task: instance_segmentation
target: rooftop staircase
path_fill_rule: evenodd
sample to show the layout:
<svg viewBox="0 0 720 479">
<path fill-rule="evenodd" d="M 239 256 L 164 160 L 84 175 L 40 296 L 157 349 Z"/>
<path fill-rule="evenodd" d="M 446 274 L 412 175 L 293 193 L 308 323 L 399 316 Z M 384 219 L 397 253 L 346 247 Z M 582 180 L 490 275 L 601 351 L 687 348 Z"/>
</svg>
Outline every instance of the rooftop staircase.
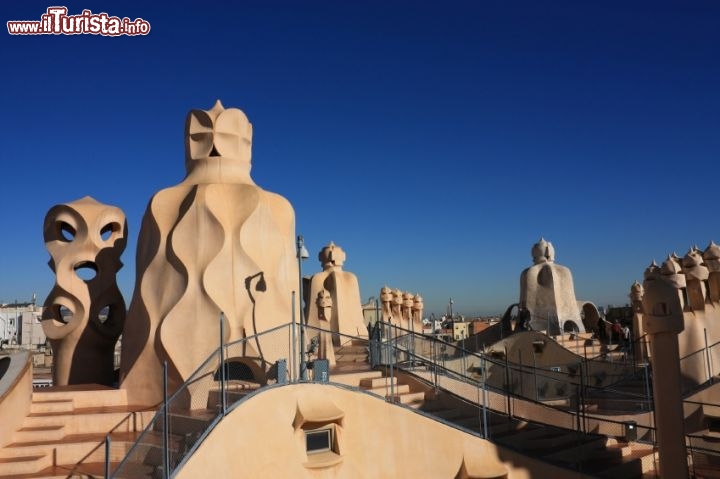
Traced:
<svg viewBox="0 0 720 479">
<path fill-rule="evenodd" d="M 350 339 L 340 346 L 334 347 L 335 357 L 337 364 L 347 366 L 353 363 L 357 363 L 368 364 L 368 339 Z"/>
<path fill-rule="evenodd" d="M 577 355 L 589 359 L 598 357 L 616 348 L 614 346 L 605 346 L 591 333 L 565 333 L 554 337 L 557 343 Z"/>
<path fill-rule="evenodd" d="M 8 445 L 0 450 L 0 479 L 18 478 L 102 477 L 104 473 L 105 439 L 110 430 L 110 467 L 114 471 L 136 442 L 132 455 L 115 477 L 162 477 L 164 460 L 163 441 L 165 424 L 161 416 L 153 419 L 154 411 L 138 411 L 128 406 L 125 391 L 97 386 L 90 388 L 48 388 L 33 392 L 31 411 Z M 486 430 L 491 441 L 532 457 L 598 477 L 638 479 L 654 469 L 654 452 L 652 447 L 636 443 L 626 443 L 616 438 L 532 422 L 543 418 L 519 418 L 489 409 L 482 416 L 477 401 L 478 387 L 461 380 L 457 384 L 469 386 L 470 394 L 467 398 L 451 387 L 452 392 L 436 388 L 419 372 L 424 366 L 410 363 L 408 370 L 371 369 L 368 360 L 368 340 L 353 339 L 334 349 L 336 363 L 330 372 L 330 381 L 355 387 L 402 406 L 415 409 L 450 425 L 481 436 Z M 171 410 L 167 419 L 169 442 L 168 456 L 172 468 L 183 458 L 218 415 L 221 399 L 219 388 L 211 385 L 205 409 L 188 411 Z M 261 385 L 247 381 L 231 380 L 227 382 L 226 401 L 228 406 L 242 399 Z"/>
<path fill-rule="evenodd" d="M 10 442 L 0 450 L 0 479 L 56 478 L 102 476 L 104 471 L 105 451 L 105 438 L 109 435 L 111 441 L 110 456 L 111 461 L 120 461 L 141 431 L 153 415 L 154 411 L 140 411 L 128 406 L 125 391 L 96 385 L 42 388 L 33 392 L 30 412 L 24 419 L 22 427 L 14 433 Z"/>
<path fill-rule="evenodd" d="M 620 439 L 597 434 L 585 433 L 544 424 L 535 423 L 488 410 L 487 415 L 489 438 L 494 442 L 532 457 L 593 476 L 617 479 L 638 479 L 654 470 L 654 451 L 652 447 L 644 444 L 624 442 Z M 415 409 L 452 425 L 480 434 L 484 432 L 478 405 L 441 390 L 437 391 L 430 384 L 410 375 L 398 371 L 390 377 L 388 369 L 373 370 L 360 359 L 363 343 L 356 340 L 351 347 L 357 350 L 344 349 L 348 355 L 344 357 L 336 351 L 338 359 L 336 367 L 331 372 L 331 381 L 356 387 L 402 405 Z"/>
</svg>

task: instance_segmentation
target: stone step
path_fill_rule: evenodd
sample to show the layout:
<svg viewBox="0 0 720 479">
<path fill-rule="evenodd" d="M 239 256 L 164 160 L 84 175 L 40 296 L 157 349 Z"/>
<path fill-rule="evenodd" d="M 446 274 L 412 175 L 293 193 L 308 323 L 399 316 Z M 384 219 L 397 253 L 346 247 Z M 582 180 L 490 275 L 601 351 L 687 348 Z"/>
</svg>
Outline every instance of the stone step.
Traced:
<svg viewBox="0 0 720 479">
<path fill-rule="evenodd" d="M 588 402 L 593 404 L 596 410 L 611 411 L 638 412 L 647 410 L 647 402 L 642 399 L 644 398 L 610 398 L 612 397 L 602 398 L 595 397 L 593 398 L 587 398 Z"/>
<path fill-rule="evenodd" d="M 537 452 L 542 451 L 554 451 L 567 448 L 576 447 L 592 440 L 593 436 L 586 436 L 580 433 L 569 431 L 564 431 L 560 433 L 544 437 L 540 437 L 526 441 L 522 446 L 524 451 L 533 451 Z"/>
<path fill-rule="evenodd" d="M 334 347 L 334 351 L 336 355 L 341 354 L 368 354 L 368 349 L 367 345 L 343 345 L 345 346 Z"/>
<path fill-rule="evenodd" d="M 516 437 L 517 437 L 524 441 L 533 440 L 539 438 L 543 438 L 555 436 L 559 434 L 561 435 L 566 433 L 566 430 L 558 429 L 548 426 L 541 426 L 533 425 L 532 427 L 528 427 L 515 431 Z"/>
<path fill-rule="evenodd" d="M 74 404 L 72 399 L 57 399 L 53 400 L 41 400 L 31 402 L 30 412 L 31 414 L 46 413 L 69 412 L 74 409 Z"/>
<path fill-rule="evenodd" d="M 24 427 L 14 432 L 12 438 L 12 442 L 28 442 L 46 440 L 59 440 L 66 435 L 64 425 L 60 424 L 54 424 L 56 425 L 29 427 Z"/>
<path fill-rule="evenodd" d="M 481 419 L 477 416 L 465 416 L 463 417 L 456 418 L 450 421 L 459 426 L 469 429 L 477 429 L 481 424 Z"/>
<path fill-rule="evenodd" d="M 70 413 L 34 414 L 27 415 L 23 423 L 23 429 L 28 428 L 63 426 L 65 434 L 81 434 L 106 432 L 114 428 L 119 432 L 128 432 L 141 427 L 151 419 L 154 413 L 151 411 L 132 413 L 123 408 L 103 408 L 99 410 L 95 408 L 77 409 Z M 135 420 L 132 419 L 135 414 Z"/>
<path fill-rule="evenodd" d="M 429 393 L 426 395 L 426 399 L 421 408 L 421 410 L 426 413 L 434 415 L 437 412 L 442 414 L 444 411 L 453 410 L 459 410 L 460 408 L 447 404 L 434 398 Z"/>
<path fill-rule="evenodd" d="M 598 451 L 591 456 L 582 461 L 582 465 L 583 471 L 599 477 L 603 477 L 613 479 L 634 479 L 652 471 L 654 467 L 654 462 L 650 460 L 643 461 L 643 459 L 654 454 L 653 446 L 647 446 L 637 443 L 627 444 L 623 443 L 619 443 L 614 445 L 610 445 L 604 450 Z"/>
<path fill-rule="evenodd" d="M 509 421 L 504 418 L 503 419 L 493 423 L 492 420 L 488 425 L 488 433 L 493 439 L 495 436 L 500 437 L 509 434 L 513 434 L 528 428 L 533 428 L 534 426 L 529 425 L 524 421 L 516 422 L 518 421 Z"/>
<path fill-rule="evenodd" d="M 330 371 L 332 372 L 330 377 L 332 382 L 349 386 L 358 387 L 361 380 L 367 378 L 381 378 L 383 376 L 381 371 L 374 371 L 369 370 L 365 371 L 351 372 L 347 373 Z"/>
<path fill-rule="evenodd" d="M 356 354 L 352 353 L 344 354 L 340 354 L 336 353 L 336 363 L 367 363 L 368 359 L 368 354 L 366 353 Z"/>
<path fill-rule="evenodd" d="M 161 431 L 151 431 L 142 436 L 139 440 L 139 446 L 134 454 L 137 462 L 142 462 L 142 464 L 153 466 L 162 466 L 163 462 L 163 436 Z M 201 432 L 183 434 L 179 435 L 173 434 L 169 436 L 169 450 L 171 463 L 175 463 L 179 462 L 195 443 L 200 438 Z"/>
<path fill-rule="evenodd" d="M 149 431 L 139 438 L 133 452 L 132 458 L 124 469 L 122 474 L 117 477 L 138 477 L 128 473 L 137 466 L 150 466 L 151 470 L 162 466 L 164 461 L 163 454 L 163 436 L 161 431 Z M 182 436 L 178 435 L 169 435 L 169 454 L 171 463 L 177 463 L 195 443 L 200 437 L 201 433 L 195 433 Z"/>
<path fill-rule="evenodd" d="M 381 396 L 385 396 L 393 392 L 396 396 L 403 395 L 410 393 L 410 389 L 409 385 L 396 385 L 391 389 L 389 383 L 387 387 L 383 386 L 372 388 L 361 388 L 367 391 Z"/>
<path fill-rule="evenodd" d="M 258 389 L 261 386 L 258 384 L 252 385 L 248 384 L 237 387 L 233 385 L 229 385 L 226 391 L 226 403 L 229 405 L 239 401 L 250 393 Z M 216 408 L 221 404 L 220 388 L 214 388 L 209 391 L 207 405 L 208 409 L 214 410 Z"/>
<path fill-rule="evenodd" d="M 500 441 L 507 437 L 522 434 L 526 434 L 532 431 L 537 431 L 543 428 L 533 425 L 518 425 L 513 422 L 509 421 L 506 423 L 499 423 L 495 425 L 491 425 L 489 428 L 489 434 L 492 439 Z"/>
<path fill-rule="evenodd" d="M 192 415 L 171 413 L 168 419 L 169 426 L 171 434 L 179 436 L 192 435 L 205 430 L 210 422 L 214 419 L 215 415 L 210 413 L 203 415 Z M 163 429 L 163 422 L 161 418 L 158 419 L 155 423 L 155 432 L 160 433 Z"/>
<path fill-rule="evenodd" d="M 688 445 L 691 445 L 693 448 L 706 449 L 710 451 L 716 451 L 720 450 L 720 433 L 707 429 L 694 432 L 687 440 L 689 440 Z"/>
<path fill-rule="evenodd" d="M 459 408 L 453 408 L 443 409 L 432 411 L 427 411 L 423 408 L 424 411 L 440 419 L 452 422 L 458 418 L 462 418 L 469 417 L 468 412 L 463 410 Z"/>
<path fill-rule="evenodd" d="M 425 393 L 423 392 L 408 392 L 410 393 L 399 394 L 395 394 L 395 402 L 398 402 L 404 405 L 409 405 L 416 402 L 420 402 L 424 401 Z M 393 397 L 387 394 L 386 399 L 390 399 Z"/>
<path fill-rule="evenodd" d="M 132 411 L 127 405 L 126 391 L 96 385 L 84 386 L 51 387 L 35 390 L 32 394 L 29 414 L 24 418 L 22 428 L 12 434 L 12 442 L 0 450 L 0 479 L 11 478 L 18 479 L 68 477 L 79 462 L 104 464 L 106 451 L 104 443 L 107 432 L 113 429 L 110 446 L 111 461 L 120 461 L 126 454 L 137 436 L 136 430 L 142 430 L 152 418 L 154 411 Z M 72 477 L 80 477 L 72 472 Z"/>
<path fill-rule="evenodd" d="M 594 458 L 595 457 L 603 456 L 603 454 L 617 455 L 618 454 L 622 457 L 628 456 L 632 453 L 632 449 L 629 444 L 625 443 L 617 443 L 615 444 L 610 444 L 605 447 L 604 452 L 599 451 L 594 454 Z"/>
<path fill-rule="evenodd" d="M 75 465 L 59 465 L 46 467 L 35 473 L 21 474 L 17 474 L 10 476 L 0 475 L 0 479 L 95 479 L 104 477 L 105 465 L 104 461 L 99 462 L 85 462 Z M 110 468 L 117 479 L 131 479 L 161 477 L 163 476 L 152 466 L 140 464 L 126 464 L 121 472 L 115 474 L 120 462 L 110 462 Z"/>
<path fill-rule="evenodd" d="M 628 456 L 624 456 L 613 464 L 606 461 L 601 462 L 601 466 L 595 469 L 597 476 L 610 479 L 635 479 L 642 476 L 643 473 L 642 468 L 643 468 L 641 460 L 637 458 Z M 583 470 L 588 470 L 588 461 L 583 461 Z"/>
<path fill-rule="evenodd" d="M 557 452 L 545 456 L 547 460 L 562 462 L 569 464 L 574 464 L 591 457 L 596 454 L 600 454 L 609 447 L 614 447 L 613 443 L 614 439 L 609 439 L 603 436 L 594 436 L 589 440 L 585 441 L 576 446 L 570 446 L 562 449 Z"/>
<path fill-rule="evenodd" d="M 570 398 L 565 398 L 551 399 L 539 399 L 538 403 L 539 402 L 547 406 L 556 407 L 569 407 L 571 403 Z"/>
<path fill-rule="evenodd" d="M 118 479 L 156 478 L 164 477 L 162 473 L 162 469 L 155 466 L 142 463 L 124 463 L 122 470 L 118 470 L 118 465 L 113 465 L 113 478 Z M 102 472 L 88 476 L 91 478 L 102 477 Z"/>
<path fill-rule="evenodd" d="M 0 457 L 23 457 L 47 455 L 53 457 L 56 464 L 65 464 L 74 465 L 81 461 L 87 461 L 92 462 L 105 460 L 105 443 L 106 434 L 83 434 L 66 436 L 60 440 L 49 440 L 29 442 L 15 442 L 0 450 Z M 120 461 L 125 457 L 134 440 L 138 437 L 140 433 L 111 433 L 110 453 L 111 461 Z"/>
<path fill-rule="evenodd" d="M 77 475 L 69 476 L 70 471 L 67 466 L 51 466 L 42 469 L 38 472 L 25 474 L 15 474 L 8 476 L 0 475 L 0 479 L 68 479 L 68 477 L 72 477 L 74 479 L 80 477 L 93 477 L 91 476 L 79 476 Z M 102 477 L 102 472 L 99 472 L 96 477 Z"/>
<path fill-rule="evenodd" d="M 52 458 L 48 455 L 34 455 L 30 456 L 18 456 L 11 458 L 0 458 L 0 477 L 4 476 L 15 477 L 21 474 L 28 474 L 35 473 L 51 465 L 52 463 Z"/>
<path fill-rule="evenodd" d="M 388 388 L 392 384 L 397 386 L 397 377 L 378 377 L 376 378 L 362 378 L 359 383 L 360 387 L 370 389 L 383 387 L 387 386 Z"/>
<path fill-rule="evenodd" d="M 695 464 L 690 467 L 696 478 L 701 479 L 720 479 L 720 465 L 712 464 Z"/>
<path fill-rule="evenodd" d="M 75 408 L 107 407 L 108 406 L 127 406 L 127 392 L 123 389 L 116 389 L 104 386 L 96 385 L 83 385 L 81 386 L 56 386 L 34 390 L 32 394 L 32 402 L 41 402 L 63 400 L 72 400 Z"/>
</svg>

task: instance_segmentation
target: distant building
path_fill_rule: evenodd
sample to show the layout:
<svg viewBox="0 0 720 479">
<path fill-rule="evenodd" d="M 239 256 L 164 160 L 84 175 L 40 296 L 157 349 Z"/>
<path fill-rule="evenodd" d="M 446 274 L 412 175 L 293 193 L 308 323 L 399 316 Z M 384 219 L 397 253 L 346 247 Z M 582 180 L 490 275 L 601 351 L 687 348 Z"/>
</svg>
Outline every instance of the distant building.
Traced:
<svg viewBox="0 0 720 479">
<path fill-rule="evenodd" d="M 492 326 L 500 320 L 497 318 L 488 318 L 486 319 L 474 319 L 469 321 L 470 327 L 469 335 L 477 334 Z"/>
<path fill-rule="evenodd" d="M 370 324 L 372 326 L 377 322 L 379 313 L 379 306 L 376 302 L 375 297 L 370 297 L 366 303 L 362 305 L 364 321 L 366 325 Z"/>
<path fill-rule="evenodd" d="M 423 334 L 431 335 L 440 333 L 443 327 L 442 325 L 442 321 L 434 318 L 428 320 L 427 318 L 423 320 Z"/>
<path fill-rule="evenodd" d="M 42 314 L 42 307 L 37 306 L 33 303 L 14 303 L 0 305 L 0 341 L 4 345 L 16 345 L 30 348 L 39 345 L 44 345 L 46 341 L 46 337 L 43 330 L 41 322 Z"/>
<path fill-rule="evenodd" d="M 470 323 L 463 321 L 454 321 L 452 324 L 452 333 L 454 341 L 459 341 L 465 339 L 469 336 L 469 329 L 468 327 Z"/>
</svg>

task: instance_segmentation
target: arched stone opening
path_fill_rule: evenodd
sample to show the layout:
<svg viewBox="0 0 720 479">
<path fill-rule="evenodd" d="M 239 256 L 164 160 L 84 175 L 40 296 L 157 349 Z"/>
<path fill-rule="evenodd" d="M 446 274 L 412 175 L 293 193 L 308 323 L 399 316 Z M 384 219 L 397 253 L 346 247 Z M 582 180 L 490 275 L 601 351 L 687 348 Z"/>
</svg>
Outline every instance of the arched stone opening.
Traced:
<svg viewBox="0 0 720 479">
<path fill-rule="evenodd" d="M 250 381 L 264 384 L 266 380 L 265 372 L 253 361 L 246 358 L 237 357 L 228 359 L 224 362 L 225 374 L 225 379 L 229 380 Z M 214 373 L 213 377 L 215 381 L 220 381 L 221 377 L 221 368 L 218 368 Z"/>
<path fill-rule="evenodd" d="M 576 322 L 571 320 L 568 320 L 563 323 L 563 332 L 566 333 L 576 333 L 580 331 L 580 330 Z"/>
<path fill-rule="evenodd" d="M 581 309 L 583 323 L 585 330 L 589 332 L 594 331 L 597 329 L 600 316 L 599 312 L 597 308 L 593 303 L 589 302 L 584 302 Z"/>
<path fill-rule="evenodd" d="M 508 307 L 503 315 L 501 320 L 503 329 L 506 331 L 510 331 L 515 329 L 518 323 L 518 318 L 520 309 L 518 303 L 514 303 Z"/>
</svg>

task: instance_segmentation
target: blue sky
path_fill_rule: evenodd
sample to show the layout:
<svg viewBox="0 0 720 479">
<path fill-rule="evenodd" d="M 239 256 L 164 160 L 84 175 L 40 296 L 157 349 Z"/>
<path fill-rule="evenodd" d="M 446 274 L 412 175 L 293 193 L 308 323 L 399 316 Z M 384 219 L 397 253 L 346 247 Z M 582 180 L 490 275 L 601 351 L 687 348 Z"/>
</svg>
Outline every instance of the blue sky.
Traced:
<svg viewBox="0 0 720 479">
<path fill-rule="evenodd" d="M 259 186 L 287 197 L 295 208 L 297 232 L 304 235 L 312 256 L 303 272 L 318 272 L 317 252 L 331 240 L 346 249 L 346 269 L 358 275 L 363 299 L 376 294 L 384 284 L 423 294 L 428 312 L 442 313 L 451 296 L 456 310 L 469 315 L 498 313 L 518 299 L 520 271 L 531 264 L 530 247 L 541 235 L 555 244 L 558 262 L 573 269 L 577 298 L 604 304 L 625 304 L 630 286 L 651 260 L 720 240 L 718 181 L 720 174 L 720 5 L 716 0 L 679 2 L 476 1 L 174 2 L 171 9 L 147 2 L 65 2 L 71 15 L 86 9 L 132 19 L 140 17 L 152 24 L 149 36 L 115 38 L 87 35 L 2 36 L 0 219 L 0 301 L 28 300 L 34 292 L 43 300 L 54 284 L 42 238 L 42 221 L 50 206 L 89 195 L 125 210 L 131 235 L 118 281 L 129 303 L 134 281 L 134 255 L 141 217 L 153 192 L 181 181 L 184 175 L 183 123 L 190 108 L 209 109 L 218 97 L 228 107 L 240 107 L 254 124 L 253 177 Z M 2 20 L 39 20 L 50 3 L 27 1 L 0 4 Z"/>
</svg>

